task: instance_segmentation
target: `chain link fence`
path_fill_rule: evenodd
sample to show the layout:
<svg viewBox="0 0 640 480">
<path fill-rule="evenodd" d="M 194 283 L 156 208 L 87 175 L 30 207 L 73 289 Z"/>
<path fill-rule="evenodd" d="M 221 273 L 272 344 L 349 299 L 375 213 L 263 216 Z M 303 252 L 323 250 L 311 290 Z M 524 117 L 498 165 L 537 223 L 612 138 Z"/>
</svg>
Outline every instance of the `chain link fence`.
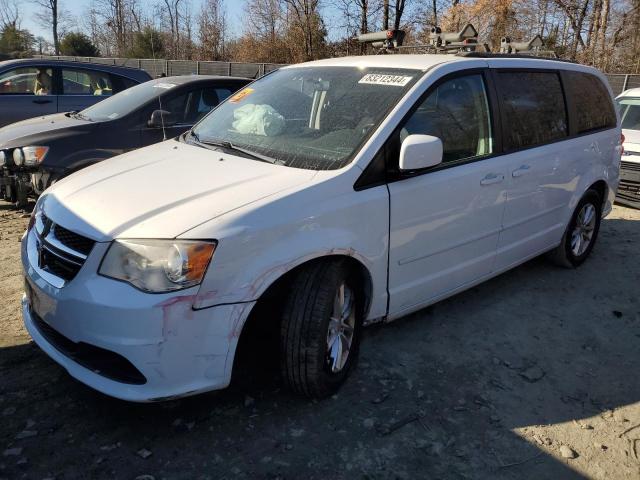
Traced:
<svg viewBox="0 0 640 480">
<path fill-rule="evenodd" d="M 133 59 L 127 58 L 78 57 L 63 56 L 35 56 L 45 58 L 53 58 L 70 61 L 85 62 L 132 67 L 144 70 L 154 77 L 164 75 L 168 76 L 198 74 L 247 77 L 256 78 L 279 68 L 285 64 L 208 61 L 174 60 Z M 640 87 L 640 74 L 606 74 L 615 96 L 626 90 L 632 88 Z"/>
<path fill-rule="evenodd" d="M 628 89 L 632 88 L 636 88 L 640 87 L 640 74 L 606 74 L 613 92 L 616 96 Z"/>
</svg>

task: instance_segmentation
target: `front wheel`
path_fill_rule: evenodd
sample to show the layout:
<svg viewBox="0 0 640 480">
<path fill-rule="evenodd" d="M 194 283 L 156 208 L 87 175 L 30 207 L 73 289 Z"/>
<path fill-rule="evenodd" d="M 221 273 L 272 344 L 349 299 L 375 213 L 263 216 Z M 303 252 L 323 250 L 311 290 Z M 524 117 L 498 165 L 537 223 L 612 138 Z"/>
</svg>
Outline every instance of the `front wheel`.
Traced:
<svg viewBox="0 0 640 480">
<path fill-rule="evenodd" d="M 281 329 L 281 371 L 283 379 L 289 388 L 295 392 L 313 398 L 320 398 L 328 396 L 335 392 L 345 380 L 358 355 L 362 323 L 363 303 L 356 280 L 343 261 L 338 260 L 315 263 L 304 269 L 296 276 L 285 304 Z"/>
<path fill-rule="evenodd" d="M 576 267 L 584 262 L 592 250 L 596 241 L 600 227 L 602 211 L 602 200 L 598 192 L 594 190 L 588 190 L 577 205 L 560 245 L 552 252 L 552 258 L 558 265 L 569 268 Z"/>
</svg>

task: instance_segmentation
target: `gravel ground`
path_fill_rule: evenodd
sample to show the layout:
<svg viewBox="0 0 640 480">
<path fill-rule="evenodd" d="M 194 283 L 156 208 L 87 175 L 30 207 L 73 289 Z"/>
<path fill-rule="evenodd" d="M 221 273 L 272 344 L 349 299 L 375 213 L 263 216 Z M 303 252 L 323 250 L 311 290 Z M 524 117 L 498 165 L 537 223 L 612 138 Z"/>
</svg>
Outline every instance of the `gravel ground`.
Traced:
<svg viewBox="0 0 640 480">
<path fill-rule="evenodd" d="M 320 403 L 297 398 L 282 390 L 272 370 L 255 371 L 251 382 L 238 382 L 224 391 L 161 404 L 135 405 L 108 398 L 73 380 L 30 341 L 19 315 L 22 281 L 19 260 L 19 239 L 28 220 L 0 202 L 0 283 L 1 287 L 0 394 L 0 478 L 58 479 L 265 478 L 273 479 L 432 478 L 640 479 L 640 248 L 640 212 L 619 207 L 603 223 L 599 241 L 590 259 L 578 270 L 557 269 L 541 257 L 473 289 L 389 325 L 367 328 L 358 367 L 339 394 Z"/>
</svg>

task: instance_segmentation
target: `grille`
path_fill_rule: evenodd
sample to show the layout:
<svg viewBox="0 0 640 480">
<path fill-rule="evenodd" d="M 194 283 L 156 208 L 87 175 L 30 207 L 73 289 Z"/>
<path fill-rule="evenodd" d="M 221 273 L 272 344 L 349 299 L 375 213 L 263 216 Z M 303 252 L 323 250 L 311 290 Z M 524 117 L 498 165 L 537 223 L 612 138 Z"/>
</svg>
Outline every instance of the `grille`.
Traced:
<svg viewBox="0 0 640 480">
<path fill-rule="evenodd" d="M 94 245 L 94 241 L 58 225 L 41 213 L 36 223 L 38 255 L 38 266 L 46 272 L 67 282 L 71 280 L 76 276 Z"/>
<path fill-rule="evenodd" d="M 53 228 L 53 232 L 58 241 L 67 247 L 81 253 L 85 256 L 89 254 L 95 242 L 87 238 L 73 232 L 57 224 Z"/>
<path fill-rule="evenodd" d="M 68 281 L 74 278 L 81 268 L 82 264 L 68 258 L 64 255 L 53 253 L 53 250 L 43 245 L 39 258 L 40 268 L 56 276 Z"/>
<path fill-rule="evenodd" d="M 621 169 L 633 171 L 639 171 L 640 173 L 640 163 L 635 163 L 631 162 L 621 161 L 620 166 Z"/>
</svg>

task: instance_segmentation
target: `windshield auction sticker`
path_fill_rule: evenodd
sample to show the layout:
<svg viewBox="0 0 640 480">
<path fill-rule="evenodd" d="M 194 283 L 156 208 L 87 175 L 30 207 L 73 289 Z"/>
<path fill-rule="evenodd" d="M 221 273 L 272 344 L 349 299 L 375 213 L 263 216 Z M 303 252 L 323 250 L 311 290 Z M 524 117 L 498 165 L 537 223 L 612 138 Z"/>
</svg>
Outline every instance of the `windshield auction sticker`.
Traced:
<svg viewBox="0 0 640 480">
<path fill-rule="evenodd" d="M 250 88 L 245 88 L 231 97 L 229 100 L 232 103 L 236 103 L 240 101 L 246 97 L 247 96 L 254 92 L 254 89 Z"/>
<path fill-rule="evenodd" d="M 413 77 L 409 76 L 394 75 L 382 74 L 367 74 L 357 83 L 364 84 L 384 85 L 399 86 L 404 86 L 408 84 Z"/>
</svg>

